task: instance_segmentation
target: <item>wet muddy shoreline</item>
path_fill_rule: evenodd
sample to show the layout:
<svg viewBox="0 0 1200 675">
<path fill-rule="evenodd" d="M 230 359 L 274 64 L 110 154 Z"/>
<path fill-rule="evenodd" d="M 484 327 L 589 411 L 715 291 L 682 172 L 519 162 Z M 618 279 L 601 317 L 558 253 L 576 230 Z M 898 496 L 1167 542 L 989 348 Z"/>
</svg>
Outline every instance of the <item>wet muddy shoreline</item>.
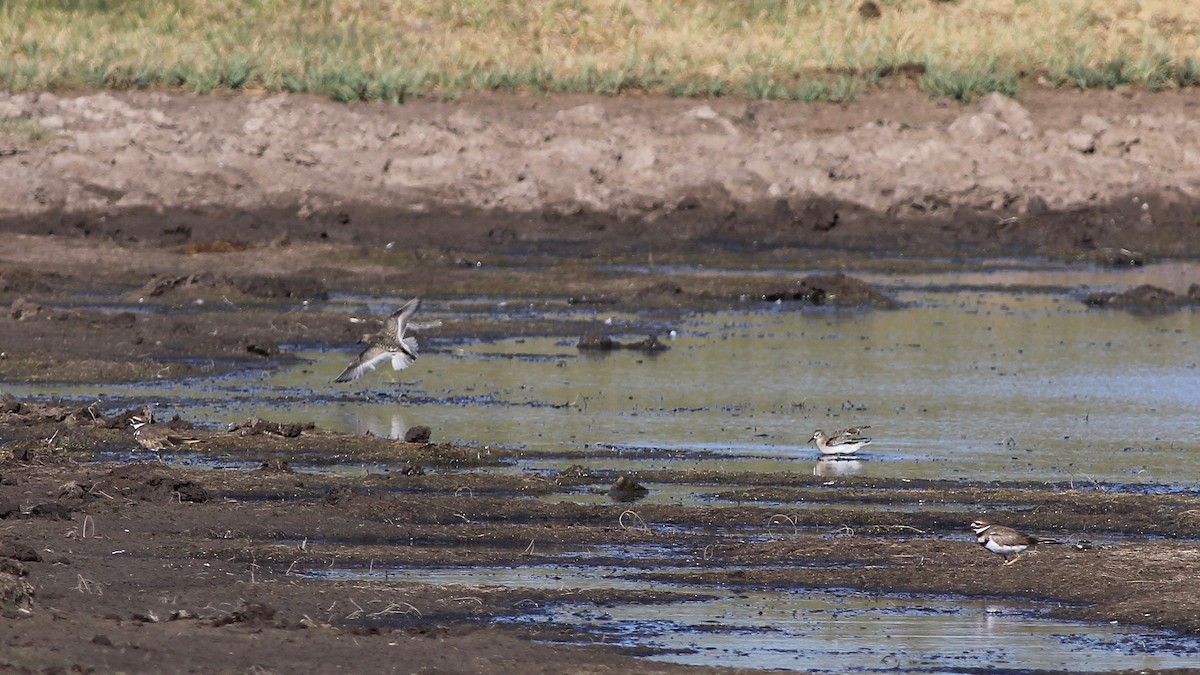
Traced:
<svg viewBox="0 0 1200 675">
<path fill-rule="evenodd" d="M 522 458 L 522 450 L 417 444 L 310 429 L 293 438 L 193 429 L 208 453 L 263 463 L 258 470 L 236 471 L 187 466 L 188 456 L 164 452 L 165 463 L 111 460 L 130 447 L 129 433 L 88 420 L 78 409 L 61 423 L 46 421 L 43 405 L 11 401 L 1 422 L 13 456 L 2 463 L 0 490 L 8 566 L 34 585 L 31 616 L 15 610 L 6 621 L 42 626 L 47 614 L 115 643 L 160 624 L 207 634 L 230 627 L 281 636 L 299 630 L 381 639 L 389 635 L 468 635 L 491 642 L 495 631 L 544 640 L 580 639 L 548 628 L 480 628 L 493 620 L 565 602 L 595 604 L 688 601 L 671 585 L 684 583 L 717 589 L 820 588 L 1049 601 L 1052 617 L 1200 632 L 1194 605 L 1177 594 L 1200 555 L 1200 495 L 1143 494 L 1039 483 L 996 484 L 744 473 L 670 471 L 642 472 L 638 479 L 653 489 L 678 484 L 712 487 L 715 495 L 709 506 L 572 502 L 579 489 L 603 493 L 616 474 L 573 469 L 554 475 L 479 471 Z M 664 583 L 661 592 L 482 588 L 421 584 L 422 569 L 450 566 L 476 569 L 564 564 L 600 570 L 618 563 Z M 963 529 L 969 514 L 982 512 L 1030 531 L 1081 532 L 1010 567 L 979 548 Z M 305 448 L 338 448 L 332 463 L 385 462 L 357 476 L 293 471 L 283 456 L 305 457 Z M 124 664 L 101 639 L 65 651 L 82 662 Z M 594 553 L 597 546 L 613 551 L 649 546 L 662 552 L 639 560 Z M 363 580 L 330 580 L 328 570 L 390 570 Z M 13 654 L 33 659 L 55 632 L 48 630 Z"/>
<path fill-rule="evenodd" d="M 663 380 L 652 352 L 576 353 L 589 333 L 628 344 L 686 329 L 703 312 L 730 314 L 665 353 L 682 361 L 735 333 L 782 335 L 806 346 L 778 358 L 837 375 L 832 355 L 854 349 L 886 365 L 917 349 L 937 354 L 940 316 L 928 314 L 928 337 L 873 343 L 847 318 L 905 312 L 908 288 L 935 288 L 939 273 L 960 275 L 938 292 L 966 298 L 953 310 L 973 317 L 1005 312 L 1063 324 L 1091 313 L 1135 311 L 1139 341 L 1168 355 L 1186 341 L 1196 302 L 1194 202 L 1170 183 L 1195 170 L 1170 131 L 1197 105 L 1191 92 L 1155 104 L 1151 97 L 1089 94 L 1066 107 L 1052 97 L 947 107 L 919 101 L 900 123 L 880 122 L 898 101 L 816 109 L 800 129 L 792 108 L 715 102 L 711 113 L 684 101 L 641 102 L 625 118 L 609 100 L 506 102 L 478 127 L 479 102 L 351 111 L 374 125 L 399 114 L 430 139 L 476 135 L 462 158 L 446 158 L 437 142 L 424 148 L 447 162 L 432 184 L 352 202 L 366 183 L 399 186 L 414 168 L 387 161 L 404 147 L 367 148 L 358 169 L 318 147 L 301 156 L 283 129 L 258 154 L 242 152 L 244 118 L 326 111 L 323 101 L 175 99 L 134 93 L 6 101 L 35 116 L 62 115 L 62 134 L 44 148 L 20 144 L 0 167 L 22 190 L 0 207 L 0 385 L 40 392 L 0 400 L 0 592 L 5 640 L 0 669 L 159 672 L 192 662 L 218 672 L 353 663 L 368 671 L 539 672 L 693 672 L 700 668 L 635 658 L 654 649 L 618 644 L 603 632 L 554 617 L 555 608 L 581 604 L 602 613 L 622 603 L 666 606 L 771 589 L 833 589 L 1040 602 L 1053 617 L 1178 631 L 1183 641 L 1200 633 L 1198 604 L 1188 593 L 1200 553 L 1200 496 L 1171 466 L 1191 449 L 1162 429 L 1092 446 L 1022 428 L 988 437 L 1012 479 L 911 478 L 853 475 L 797 449 L 793 419 L 833 424 L 853 416 L 924 422 L 938 421 L 905 402 L 868 410 L 834 392 L 786 390 L 753 420 L 738 395 L 704 408 L 729 417 L 729 436 L 757 449 L 604 445 L 583 436 L 566 451 L 533 446 L 536 425 L 508 444 L 480 428 L 524 405 L 577 416 L 590 402 L 576 390 L 496 402 L 469 374 L 488 358 L 561 382 L 576 362 L 600 369 L 608 358 Z M 408 443 L 378 431 L 349 434 L 289 417 L 265 433 L 228 431 L 209 418 L 213 405 L 281 372 L 290 374 L 260 418 L 318 403 L 332 409 L 444 407 L 471 432 L 432 428 L 433 443 Z M 376 385 L 332 390 L 322 368 L 341 367 L 397 299 L 427 298 L 416 332 L 423 354 L 467 373 L 469 387 L 453 390 L 430 371 L 420 393 L 407 390 L 405 374 L 374 373 Z M 662 185 L 642 185 L 655 166 L 697 166 L 694 147 L 752 150 L 771 144 L 772 125 L 807 139 L 754 170 L 763 176 L 792 170 L 788 152 L 816 152 L 817 196 L 785 180 L 747 185 L 723 162 L 714 181 L 689 169 Z M 590 138 L 598 120 L 620 121 L 632 146 L 665 124 L 675 150 L 654 140 L 658 164 L 589 156 L 600 169 L 576 176 L 558 159 L 520 169 L 541 151 L 532 129 Z M 180 428 L 200 441 L 193 453 L 141 451 L 122 415 L 158 402 L 178 413 Z M 976 545 L 966 526 L 980 515 L 1063 540 L 1009 565 Z M 87 120 L 94 106 L 122 110 L 156 159 L 180 137 L 186 146 L 152 186 L 132 143 Z M 1035 478 L 1054 451 L 1128 453 L 1128 483 L 1088 479 L 1086 462 Z M 898 192 L 883 154 L 939 142 L 961 176 L 937 157 Z M 545 586 L 430 581 L 434 570 L 519 570 L 550 569 Z M 1018 351 L 985 321 L 974 335 L 989 386 L 1004 380 Z M 217 124 L 224 169 L 179 126 L 139 127 L 137 120 L 158 109 L 186 126 L 190 114 Z M 1079 170 L 1056 184 L 1004 165 L 963 168 L 977 151 Z M 1098 363 L 1127 355 L 1075 322 L 1074 357 Z M 681 404 L 658 392 L 615 424 L 628 431 Z M 766 308 L 788 305 L 811 311 L 800 330 L 746 321 Z M 576 587 L 552 575 L 556 566 L 642 583 L 635 587 Z M 936 456 L 936 449 L 878 442 L 874 467 Z M 614 501 L 609 489 L 634 459 L 647 500 Z M 1109 106 L 1105 130 L 1089 119 L 1091 153 L 1064 144 L 1099 104 Z M 774 443 L 775 471 L 735 463 Z M 483 167 L 498 153 L 507 161 L 458 185 L 464 162 Z M 1145 186 L 1113 182 L 1152 163 Z M 505 345 L 470 361 L 462 352 L 482 344 Z M 1051 288 L 1036 278 L 1044 270 L 1067 271 Z M 533 386 L 519 373 L 503 386 L 520 393 Z M 254 176 L 290 175 L 287 190 Z M 941 171 L 937 191 L 912 192 Z M 210 386 L 192 399 L 172 391 Z M 514 137 L 530 146 L 508 157 Z"/>
<path fill-rule="evenodd" d="M 586 448 L 568 455 L 580 466 L 554 473 L 522 471 L 518 466 L 550 455 L 519 447 L 414 443 L 300 427 L 290 436 L 191 427 L 203 450 L 195 456 L 163 452 L 166 464 L 146 460 L 112 409 L 100 403 L 7 400 L 0 421 L 4 458 L 0 471 L 3 534 L 12 578 L 29 582 L 33 597 L 9 607 L 12 626 L 39 626 L 9 664 L 87 663 L 135 670 L 127 647 L 148 630 L 182 631 L 204 645 L 246 630 L 289 644 L 294 631 L 372 642 L 408 637 L 417 653 L 438 653 L 423 640 L 461 644 L 495 663 L 530 638 L 551 643 L 537 648 L 569 670 L 589 657 L 559 643 L 587 640 L 568 625 L 522 624 L 519 616 L 569 604 L 688 602 L 678 583 L 722 593 L 748 589 L 838 589 L 1048 602 L 1049 616 L 1197 633 L 1196 606 L 1178 594 L 1200 552 L 1200 496 L 1186 489 L 1159 490 L 1039 481 L 918 480 L 735 471 L 643 469 L 636 478 L 653 490 L 699 490 L 702 504 L 622 503 L 604 497 L 619 471 L 586 468 L 591 460 L 615 453 L 670 461 L 680 450 Z M 401 273 L 414 296 L 434 289 L 417 270 L 384 273 L 385 264 L 318 289 L 314 272 L 274 276 L 270 295 L 237 278 L 251 255 L 269 258 L 274 249 L 198 257 L 176 249 L 158 249 L 160 263 L 113 273 L 104 264 L 124 256 L 124 246 L 100 243 L 80 258 L 108 290 L 99 309 L 77 270 L 70 278 L 24 265 L 3 326 L 11 344 L 38 344 L 37 351 L 5 350 L 5 377 L 30 382 L 177 380 L 191 375 L 300 366 L 292 350 L 337 345 L 351 354 L 363 328 L 342 311 L 323 311 L 329 286 L 368 299 Z M 418 333 L 429 353 L 453 354 L 456 343 L 551 335 L 571 344 L 587 332 L 613 333 L 602 319 L 609 311 L 631 313 L 619 335 L 650 334 L 701 309 L 759 304 L 771 288 L 811 302 L 797 273 L 713 274 L 702 268 L 671 268 L 630 279 L 601 266 L 508 267 L 453 265 L 463 272 L 455 320 Z M 474 587 L 421 583 L 422 569 L 486 569 L 565 564 L 588 571 L 618 565 L 663 588 L 656 591 Z M 1065 534 L 1066 546 L 1046 548 L 1009 567 L 976 545 L 964 527 L 978 512 L 1029 531 Z M 565 308 L 599 306 L 601 311 L 523 323 L 492 316 L 496 296 Z M 44 655 L 64 642 L 46 616 L 97 636 L 56 660 Z M 73 242 L 54 238 L 23 241 L 46 256 L 82 255 Z M 289 245 L 290 261 L 327 259 L 336 248 Z M 621 671 L 636 649 L 612 647 L 599 670 Z M 593 551 L 649 546 L 664 552 L 638 561 Z M 162 659 L 180 657 L 179 648 L 166 639 L 146 649 Z M 913 261 L 912 270 L 945 269 L 946 262 Z M 191 265 L 209 267 L 209 276 L 191 276 Z M 687 666 L 660 664 L 665 672 L 684 671 Z M 361 570 L 394 570 L 359 579 Z M 377 391 L 360 403 L 379 404 Z M 404 393 L 386 399 L 404 405 Z"/>
</svg>

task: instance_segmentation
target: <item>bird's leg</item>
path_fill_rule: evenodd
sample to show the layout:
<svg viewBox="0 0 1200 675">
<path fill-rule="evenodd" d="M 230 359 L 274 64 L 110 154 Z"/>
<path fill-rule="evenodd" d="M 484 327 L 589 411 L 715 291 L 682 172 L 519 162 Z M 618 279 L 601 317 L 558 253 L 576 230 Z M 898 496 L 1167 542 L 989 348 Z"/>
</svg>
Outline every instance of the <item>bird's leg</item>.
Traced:
<svg viewBox="0 0 1200 675">
<path fill-rule="evenodd" d="M 1017 553 L 1013 558 L 1005 561 L 1003 566 L 1008 566 L 1014 564 L 1021 557 L 1022 553 Z"/>
</svg>

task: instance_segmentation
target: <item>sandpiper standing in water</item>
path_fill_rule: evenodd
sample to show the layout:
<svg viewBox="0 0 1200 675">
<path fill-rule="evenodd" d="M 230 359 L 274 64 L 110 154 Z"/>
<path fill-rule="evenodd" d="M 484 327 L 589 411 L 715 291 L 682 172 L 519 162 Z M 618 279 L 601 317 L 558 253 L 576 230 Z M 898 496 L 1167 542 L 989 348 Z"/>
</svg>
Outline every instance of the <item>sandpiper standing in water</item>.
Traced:
<svg viewBox="0 0 1200 675">
<path fill-rule="evenodd" d="M 869 426 L 847 428 L 828 434 L 818 428 L 813 435 L 809 440 L 816 442 L 818 448 L 823 456 L 851 455 L 871 442 L 870 438 L 862 435 L 863 430 L 869 428 Z"/>
<path fill-rule="evenodd" d="M 414 337 L 404 337 L 409 320 L 421 305 L 421 298 L 414 298 L 390 315 L 380 333 L 364 336 L 368 346 L 334 381 L 339 383 L 353 381 L 382 363 L 390 359 L 394 370 L 398 371 L 409 367 L 417 358 L 418 345 Z"/>
</svg>

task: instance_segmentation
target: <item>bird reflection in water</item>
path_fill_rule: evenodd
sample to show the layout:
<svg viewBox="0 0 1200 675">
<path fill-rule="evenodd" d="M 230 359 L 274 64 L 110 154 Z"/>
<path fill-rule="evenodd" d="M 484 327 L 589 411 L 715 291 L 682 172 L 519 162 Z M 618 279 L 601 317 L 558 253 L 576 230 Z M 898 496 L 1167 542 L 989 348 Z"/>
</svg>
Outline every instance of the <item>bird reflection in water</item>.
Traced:
<svg viewBox="0 0 1200 675">
<path fill-rule="evenodd" d="M 838 476 L 850 476 L 859 474 L 863 468 L 864 462 L 856 459 L 824 458 L 820 458 L 816 463 L 813 469 L 813 474 L 817 476 L 827 477 Z"/>
</svg>

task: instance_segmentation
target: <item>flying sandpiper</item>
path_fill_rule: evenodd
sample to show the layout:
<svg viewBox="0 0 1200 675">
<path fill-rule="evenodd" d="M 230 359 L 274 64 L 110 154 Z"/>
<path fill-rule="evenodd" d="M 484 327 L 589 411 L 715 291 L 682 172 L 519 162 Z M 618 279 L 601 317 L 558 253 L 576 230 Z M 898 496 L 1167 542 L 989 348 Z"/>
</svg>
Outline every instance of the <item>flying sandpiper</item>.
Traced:
<svg viewBox="0 0 1200 675">
<path fill-rule="evenodd" d="M 402 370 L 413 364 L 417 357 L 418 345 L 414 337 L 404 337 L 409 320 L 421 305 L 421 298 L 414 298 L 390 315 L 380 333 L 364 336 L 368 346 L 334 381 L 339 383 L 353 381 L 382 363 L 390 359 L 394 370 Z"/>
</svg>

